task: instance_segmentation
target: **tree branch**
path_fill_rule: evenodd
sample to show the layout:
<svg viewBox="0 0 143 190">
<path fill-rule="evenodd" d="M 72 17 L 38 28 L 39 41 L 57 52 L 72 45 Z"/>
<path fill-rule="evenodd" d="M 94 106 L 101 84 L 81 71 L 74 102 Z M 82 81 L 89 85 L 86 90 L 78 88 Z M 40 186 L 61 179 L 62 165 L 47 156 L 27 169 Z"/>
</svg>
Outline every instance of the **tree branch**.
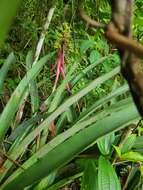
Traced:
<svg viewBox="0 0 143 190">
<path fill-rule="evenodd" d="M 80 5 L 79 8 L 79 12 L 82 19 L 87 22 L 87 24 L 93 27 L 100 28 L 105 28 L 106 25 L 103 24 L 96 21 L 92 19 L 88 16 L 86 15 L 83 9 L 82 5 Z"/>
</svg>

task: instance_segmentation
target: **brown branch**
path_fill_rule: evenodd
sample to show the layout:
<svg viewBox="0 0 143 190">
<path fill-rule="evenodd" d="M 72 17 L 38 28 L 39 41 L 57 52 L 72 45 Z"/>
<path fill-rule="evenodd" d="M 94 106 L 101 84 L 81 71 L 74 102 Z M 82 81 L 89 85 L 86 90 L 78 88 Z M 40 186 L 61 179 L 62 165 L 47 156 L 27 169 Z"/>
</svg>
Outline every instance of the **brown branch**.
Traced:
<svg viewBox="0 0 143 190">
<path fill-rule="evenodd" d="M 112 11 L 111 28 L 113 25 L 113 31 L 115 27 L 117 32 L 118 29 L 118 34 L 122 36 L 118 39 L 117 47 L 119 51 L 121 60 L 121 70 L 124 77 L 127 81 L 129 85 L 132 96 L 138 110 L 141 116 L 143 116 L 143 69 L 140 58 L 138 57 L 143 57 L 143 47 L 139 44 L 131 39 L 132 37 L 132 26 L 133 4 L 133 0 L 122 0 L 120 1 L 116 0 L 112 0 Z M 114 35 L 114 30 L 112 34 L 112 29 L 110 30 L 109 28 L 109 35 L 108 37 L 112 35 L 112 39 L 114 37 L 115 39 L 116 32 Z M 127 43 L 123 43 L 127 37 Z"/>
<path fill-rule="evenodd" d="M 82 19 L 87 22 L 87 24 L 93 27 L 100 28 L 105 28 L 106 25 L 102 23 L 100 23 L 92 19 L 88 16 L 86 15 L 83 9 L 82 5 L 80 5 L 79 8 L 79 12 Z"/>
<path fill-rule="evenodd" d="M 133 40 L 130 38 L 126 37 L 121 34 L 117 33 L 119 32 L 115 30 L 117 29 L 112 29 L 111 26 L 111 24 L 106 25 L 102 23 L 100 23 L 92 19 L 88 16 L 85 13 L 81 5 L 80 4 L 79 11 L 80 15 L 83 20 L 87 22 L 87 24 L 93 27 L 98 28 L 103 28 L 105 31 L 105 35 L 107 39 L 111 42 L 116 44 L 119 47 L 127 50 L 131 52 L 132 53 L 133 53 L 139 57 L 143 58 L 143 46 L 134 40 Z"/>
<path fill-rule="evenodd" d="M 127 50 L 132 53 L 133 53 L 137 56 L 143 58 L 143 46 L 139 44 L 139 43 L 135 41 L 130 38 L 124 36 L 110 29 L 109 30 L 109 26 L 108 24 L 108 29 L 105 33 L 106 38 L 111 42 L 117 45 L 120 49 Z"/>
</svg>

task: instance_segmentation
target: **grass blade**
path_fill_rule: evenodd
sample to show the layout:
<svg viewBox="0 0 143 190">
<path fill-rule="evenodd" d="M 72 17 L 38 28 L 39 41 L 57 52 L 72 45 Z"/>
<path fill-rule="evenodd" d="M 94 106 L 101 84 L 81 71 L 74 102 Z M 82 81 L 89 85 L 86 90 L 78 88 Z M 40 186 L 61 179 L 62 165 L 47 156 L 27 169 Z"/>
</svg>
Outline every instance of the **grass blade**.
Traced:
<svg viewBox="0 0 143 190">
<path fill-rule="evenodd" d="M 4 93 L 2 93 L 3 91 L 3 86 L 5 78 L 9 69 L 11 65 L 15 60 L 15 57 L 13 53 L 12 53 L 10 54 L 9 54 L 8 58 L 7 58 L 2 67 L 0 70 L 0 95 Z"/>
<path fill-rule="evenodd" d="M 126 84 L 122 86 L 113 92 L 104 97 L 97 101 L 90 107 L 82 113 L 81 114 L 79 118 L 79 120 L 85 119 L 87 117 L 95 111 L 97 111 L 95 110 L 102 106 L 106 103 L 113 98 L 122 94 L 130 90 L 129 89 L 129 88 L 127 84 Z"/>
<path fill-rule="evenodd" d="M 50 59 L 53 54 L 51 54 L 44 57 L 34 66 L 32 68 L 25 76 L 21 81 L 13 93 L 10 99 L 5 108 L 0 117 L 0 144 L 4 138 L 7 131 L 13 118 L 15 114 L 18 109 L 20 103 L 25 94 L 26 89 L 28 88 L 29 82 L 35 78 L 38 74 L 42 68 L 45 63 Z"/>
<path fill-rule="evenodd" d="M 30 84 L 29 85 L 31 101 L 32 112 L 33 114 L 38 111 L 39 107 L 39 100 L 38 91 L 36 79 L 35 80 L 31 80 Z M 32 51 L 29 51 L 27 55 L 26 60 L 27 71 L 32 68 L 33 58 L 33 56 Z"/>
</svg>

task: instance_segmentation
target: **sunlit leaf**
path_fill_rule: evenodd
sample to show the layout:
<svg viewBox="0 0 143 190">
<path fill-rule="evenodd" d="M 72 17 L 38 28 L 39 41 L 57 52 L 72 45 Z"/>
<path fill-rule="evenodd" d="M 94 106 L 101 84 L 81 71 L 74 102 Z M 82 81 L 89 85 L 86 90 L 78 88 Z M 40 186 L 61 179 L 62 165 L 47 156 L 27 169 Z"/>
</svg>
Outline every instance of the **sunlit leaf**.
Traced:
<svg viewBox="0 0 143 190">
<path fill-rule="evenodd" d="M 115 134 L 113 133 L 108 135 L 107 135 L 104 137 L 103 137 L 97 141 L 97 144 L 100 151 L 103 155 L 108 155 L 110 153 L 112 146 L 113 143 L 115 139 Z"/>
<path fill-rule="evenodd" d="M 121 157 L 121 149 L 117 146 L 113 145 L 114 149 L 115 149 L 118 156 Z"/>
<path fill-rule="evenodd" d="M 98 173 L 98 189 L 101 190 L 121 190 L 121 186 L 119 180 L 113 167 L 110 162 L 103 157 L 102 156 L 99 158 Z"/>
<path fill-rule="evenodd" d="M 131 152 L 133 151 L 129 152 L 128 152 L 121 155 L 121 159 L 124 160 L 135 162 L 143 162 L 143 155 L 137 152 Z"/>
</svg>

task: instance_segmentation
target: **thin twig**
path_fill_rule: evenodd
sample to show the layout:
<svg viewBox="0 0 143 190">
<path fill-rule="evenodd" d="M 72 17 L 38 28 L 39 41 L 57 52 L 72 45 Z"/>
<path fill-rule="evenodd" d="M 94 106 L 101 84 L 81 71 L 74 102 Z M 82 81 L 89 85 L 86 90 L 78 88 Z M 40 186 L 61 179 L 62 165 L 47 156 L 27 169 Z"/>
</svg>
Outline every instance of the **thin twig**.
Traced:
<svg viewBox="0 0 143 190">
<path fill-rule="evenodd" d="M 106 25 L 102 23 L 100 23 L 90 18 L 90 17 L 86 15 L 83 9 L 82 5 L 80 5 L 79 8 L 79 12 L 82 19 L 87 22 L 88 25 L 98 28 L 105 28 Z"/>
<path fill-rule="evenodd" d="M 122 49 L 127 50 L 132 53 L 133 53 L 137 56 L 143 58 L 143 46 L 134 40 L 116 32 L 109 27 L 109 26 L 108 24 L 108 28 L 106 32 L 105 31 L 105 35 L 109 41 L 115 44 Z"/>
<path fill-rule="evenodd" d="M 10 156 L 6 154 L 8 153 L 6 153 L 1 150 L 0 149 L 0 154 L 7 158 L 7 159 L 15 165 L 22 169 L 23 170 L 25 170 L 25 168 L 21 166 L 22 165 L 18 163 L 20 162 L 16 162 L 18 161 L 11 159 L 13 158 L 8 157 Z"/>
<path fill-rule="evenodd" d="M 131 124 L 124 130 L 123 131 L 121 135 L 120 140 L 118 147 L 121 149 L 119 150 L 121 150 L 123 146 L 124 143 L 129 136 L 130 135 L 132 134 L 132 130 L 137 126 L 135 124 Z M 114 159 L 112 163 L 113 164 L 115 164 L 118 158 L 118 156 L 116 152 L 115 153 Z"/>
</svg>

